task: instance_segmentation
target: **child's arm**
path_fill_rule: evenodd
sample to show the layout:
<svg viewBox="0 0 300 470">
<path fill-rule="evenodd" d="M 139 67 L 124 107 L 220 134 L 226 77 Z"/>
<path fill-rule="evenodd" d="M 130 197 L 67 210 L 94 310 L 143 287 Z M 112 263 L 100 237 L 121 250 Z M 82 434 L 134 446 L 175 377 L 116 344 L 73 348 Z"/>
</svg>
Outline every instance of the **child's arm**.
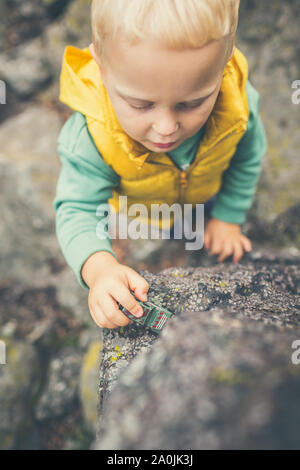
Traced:
<svg viewBox="0 0 300 470">
<path fill-rule="evenodd" d="M 246 219 L 246 212 L 251 207 L 257 184 L 260 175 L 262 162 L 263 157 L 266 151 L 267 144 L 265 131 L 259 113 L 259 94 L 248 80 L 246 87 L 250 111 L 249 120 L 247 130 L 240 142 L 227 170 L 223 173 L 222 185 L 221 189 L 217 196 L 216 202 L 211 212 L 212 219 L 209 222 L 205 233 L 204 244 L 205 248 L 211 250 L 210 254 L 220 254 L 218 261 L 223 261 L 227 256 L 234 255 L 234 262 L 238 262 L 242 255 L 244 250 L 251 251 L 251 243 L 249 239 L 242 234 L 240 225 L 244 223 Z"/>
<path fill-rule="evenodd" d="M 101 327 L 115 327 L 129 323 L 128 318 L 118 309 L 113 297 L 135 315 L 138 304 L 128 289 L 136 290 L 137 297 L 148 290 L 149 286 L 145 279 L 129 267 L 120 264 L 116 259 L 111 240 L 108 234 L 104 237 L 104 227 L 99 223 L 104 216 L 99 217 L 96 212 L 99 205 L 107 202 L 112 195 L 112 188 L 119 184 L 119 176 L 105 163 L 94 144 L 87 129 L 85 117 L 81 113 L 75 112 L 64 125 L 60 133 L 58 141 L 58 151 L 62 164 L 53 205 L 56 215 L 56 232 L 58 240 L 66 261 L 74 272 L 81 287 L 90 288 L 89 297 L 89 307 L 94 320 Z M 99 239 L 99 230 L 103 231 Z M 102 307 L 100 311 L 99 302 Z"/>
</svg>

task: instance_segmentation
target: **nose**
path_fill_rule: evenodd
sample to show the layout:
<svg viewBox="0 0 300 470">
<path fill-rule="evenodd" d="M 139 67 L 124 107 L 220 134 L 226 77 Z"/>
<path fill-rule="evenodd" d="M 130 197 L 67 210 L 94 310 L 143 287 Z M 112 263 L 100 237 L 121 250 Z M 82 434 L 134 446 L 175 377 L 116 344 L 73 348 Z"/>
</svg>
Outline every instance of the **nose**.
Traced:
<svg viewBox="0 0 300 470">
<path fill-rule="evenodd" d="M 166 112 L 166 113 L 161 114 L 159 118 L 153 123 L 152 127 L 155 132 L 162 137 L 162 138 L 171 136 L 177 131 L 179 127 L 179 123 L 176 120 L 176 116 L 175 116 L 171 113 Z"/>
</svg>

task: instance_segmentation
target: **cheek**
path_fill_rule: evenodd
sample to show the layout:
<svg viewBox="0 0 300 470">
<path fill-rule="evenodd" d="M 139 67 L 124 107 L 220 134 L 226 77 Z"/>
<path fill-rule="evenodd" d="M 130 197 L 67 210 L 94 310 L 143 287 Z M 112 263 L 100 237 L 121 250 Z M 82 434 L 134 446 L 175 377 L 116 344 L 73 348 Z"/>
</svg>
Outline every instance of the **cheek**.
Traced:
<svg viewBox="0 0 300 470">
<path fill-rule="evenodd" d="M 127 126 L 131 127 L 134 121 L 134 114 L 127 105 L 121 102 L 117 101 L 113 102 L 112 102 L 114 110 L 122 127 Z"/>
<path fill-rule="evenodd" d="M 147 131 L 149 126 L 147 117 L 145 117 L 141 114 L 137 113 L 133 110 L 132 110 L 127 106 L 121 105 L 118 109 L 114 108 L 117 115 L 119 121 L 125 132 L 133 138 L 138 138 L 139 136 L 143 137 L 144 133 Z"/>
<path fill-rule="evenodd" d="M 202 111 L 203 115 L 209 116 L 208 115 L 210 114 L 214 107 L 216 100 L 216 96 L 213 96 L 215 97 L 209 99 L 204 103 Z"/>
<path fill-rule="evenodd" d="M 216 101 L 216 97 L 215 97 L 212 99 L 207 100 L 199 110 L 198 114 L 197 112 L 197 117 L 199 121 L 202 121 L 202 123 L 206 122 L 210 115 L 214 107 Z"/>
<path fill-rule="evenodd" d="M 194 111 L 191 115 L 187 116 L 185 120 L 183 120 L 183 127 L 186 132 L 190 135 L 192 135 L 198 131 L 207 121 L 213 109 L 215 103 L 215 99 L 211 100 L 208 100 L 198 109 Z"/>
<path fill-rule="evenodd" d="M 207 120 L 213 107 L 213 105 L 211 104 L 207 104 L 205 103 L 198 109 L 188 117 L 186 122 L 192 127 L 196 129 L 197 127 L 198 129 L 199 125 L 203 125 Z"/>
</svg>

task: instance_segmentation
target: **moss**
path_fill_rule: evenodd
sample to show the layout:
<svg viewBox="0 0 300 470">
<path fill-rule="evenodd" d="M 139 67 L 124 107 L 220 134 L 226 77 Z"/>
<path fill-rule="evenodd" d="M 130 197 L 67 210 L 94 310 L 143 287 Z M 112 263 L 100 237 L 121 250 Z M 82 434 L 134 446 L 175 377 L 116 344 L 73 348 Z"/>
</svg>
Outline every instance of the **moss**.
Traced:
<svg viewBox="0 0 300 470">
<path fill-rule="evenodd" d="M 94 341 L 90 346 L 83 360 L 80 376 L 80 395 L 84 416 L 87 424 L 91 430 L 94 430 L 97 424 L 98 418 L 98 413 L 97 409 L 98 403 L 98 395 L 97 391 L 98 383 L 98 376 L 100 357 L 102 346 L 102 341 Z"/>
<path fill-rule="evenodd" d="M 215 381 L 231 386 L 238 384 L 242 384 L 249 385 L 251 384 L 253 380 L 252 377 L 245 373 L 235 369 L 227 369 L 219 367 L 217 367 L 212 370 L 211 375 L 210 377 Z"/>
<path fill-rule="evenodd" d="M 101 353 L 102 347 L 102 342 L 98 341 L 94 341 L 90 346 L 85 356 L 83 364 L 83 374 L 88 374 L 91 370 L 93 371 L 98 367 L 99 363 L 100 351 Z"/>
<path fill-rule="evenodd" d="M 14 444 L 14 439 L 13 435 L 5 433 L 7 434 L 4 435 L 0 434 L 0 450 L 9 450 L 13 448 Z"/>
</svg>

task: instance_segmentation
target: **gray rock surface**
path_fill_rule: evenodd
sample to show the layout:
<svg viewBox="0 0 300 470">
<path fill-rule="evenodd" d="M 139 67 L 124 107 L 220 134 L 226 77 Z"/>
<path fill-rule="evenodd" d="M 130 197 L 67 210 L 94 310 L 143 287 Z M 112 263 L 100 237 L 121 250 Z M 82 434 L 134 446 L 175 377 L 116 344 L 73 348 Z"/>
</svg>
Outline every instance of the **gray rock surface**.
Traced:
<svg viewBox="0 0 300 470">
<path fill-rule="evenodd" d="M 14 47 L 7 47 L 0 55 L 0 78 L 6 82 L 14 94 L 21 100 L 31 98 L 40 91 L 48 87 L 53 81 L 58 79 L 60 71 L 64 48 L 69 44 L 80 47 L 87 47 L 90 41 L 91 31 L 89 10 L 90 6 L 90 0 L 78 0 L 70 2 L 71 0 L 43 2 L 30 0 L 26 1 L 21 0 L 19 5 L 11 6 L 8 10 L 8 16 L 12 8 L 15 14 L 14 19 L 18 24 L 15 37 L 9 38 Z M 61 17 L 51 24 L 52 15 L 57 10 Z M 53 85 L 56 94 L 51 97 L 57 100 L 57 83 Z M 31 31 L 26 30 L 31 21 L 34 25 Z M 28 41 L 21 41 L 25 35 Z M 52 10 L 46 8 L 48 3 L 48 8 L 52 6 Z M 24 28 L 22 34 L 21 24 Z M 0 30 L 0 42 L 1 40 L 1 28 Z M 44 24 L 44 28 L 39 27 Z"/>
<path fill-rule="evenodd" d="M 54 356 L 49 365 L 48 382 L 42 394 L 39 398 L 35 411 L 36 418 L 39 420 L 44 420 L 54 416 L 56 417 L 67 413 L 72 407 L 77 396 L 78 390 L 78 379 L 81 360 L 81 356 L 75 348 L 66 347 L 55 356 Z"/>
<path fill-rule="evenodd" d="M 0 11 L 5 12 L 5 16 L 1 17 L 1 22 L 3 34 L 3 40 L 1 49 L 9 49 L 25 41 L 42 33 L 49 23 L 55 19 L 59 15 L 60 15 L 71 0 L 0 0 Z"/>
<path fill-rule="evenodd" d="M 101 358 L 102 343 L 99 339 L 99 333 L 98 338 L 90 343 L 88 348 L 83 358 L 80 373 L 79 393 L 85 419 L 85 421 L 88 425 L 91 432 L 95 433 L 98 427 L 98 376 Z"/>
<path fill-rule="evenodd" d="M 22 341 L 9 340 L 1 335 L 1 340 L 3 340 L 6 346 L 6 364 L 0 366 L 0 449 L 13 449 L 18 440 L 25 441 L 31 422 L 34 405 L 41 383 L 40 375 L 41 376 L 39 359 L 37 352 L 33 346 Z M 30 432 L 32 437 L 34 434 L 34 430 L 31 426 Z"/>
<path fill-rule="evenodd" d="M 5 156 L 0 156 L 1 215 L 0 234 L 1 241 L 0 278 L 0 336 L 5 342 L 12 341 L 12 354 L 7 354 L 7 365 L 0 365 L 0 446 L 4 449 L 19 449 L 63 448 L 70 441 L 74 447 L 87 447 L 90 437 L 85 427 L 79 399 L 79 372 L 84 350 L 88 347 L 89 338 L 84 346 L 79 344 L 80 331 L 92 325 L 96 328 L 88 312 L 87 293 L 83 289 L 79 289 L 73 274 L 67 267 L 57 244 L 52 210 L 49 204 L 51 189 L 53 194 L 54 179 L 50 164 L 51 150 L 47 148 L 46 130 L 42 123 L 34 146 L 29 140 L 31 125 L 37 127 L 38 116 L 35 108 L 18 117 L 20 142 L 14 138 L 11 122 L 7 121 L 5 127 L 9 140 L 2 139 Z M 71 343 L 74 347 L 72 359 L 57 357 L 57 351 Z M 57 121 L 48 115 L 44 118 L 51 132 Z M 59 370 L 52 371 L 52 365 L 59 361 Z M 101 331 L 97 327 L 98 339 Z M 41 371 L 39 360 L 43 363 Z M 56 166 L 52 160 L 52 169 Z M 44 176 L 50 183 L 46 184 Z"/>
<path fill-rule="evenodd" d="M 300 78 L 300 54 L 299 27 L 300 4 L 298 0 L 263 2 L 256 0 L 241 1 L 240 17 L 237 46 L 245 53 L 249 63 L 249 78 L 260 94 L 260 108 L 268 139 L 268 150 L 263 163 L 263 170 L 255 197 L 255 203 L 251 212 L 261 224 L 265 221 L 274 221 L 279 214 L 291 206 L 299 203 L 299 183 L 300 165 L 298 155 L 300 140 L 299 128 L 300 124 L 300 118 L 299 105 L 292 104 L 292 82 Z"/>
<path fill-rule="evenodd" d="M 50 84 L 52 77 L 51 65 L 43 53 L 43 43 L 40 38 L 36 38 L 28 43 L 19 45 L 9 52 L 0 55 L 0 76 L 10 87 L 13 93 L 17 95 L 21 99 L 25 99 L 33 95 L 39 89 Z"/>
<path fill-rule="evenodd" d="M 0 183 L 3 196 L 1 197 L 0 206 L 2 217 L 0 228 L 0 236 L 3 248 L 1 252 L 0 267 L 0 275 L 2 279 L 10 276 L 23 282 L 27 280 L 31 282 L 36 276 L 38 269 L 40 279 L 45 276 L 48 270 L 46 259 L 54 256 L 55 245 L 53 225 L 50 219 L 43 213 L 38 203 L 37 196 L 34 192 L 30 180 L 29 171 L 23 168 L 18 170 L 15 166 L 11 164 L 0 155 Z"/>
<path fill-rule="evenodd" d="M 55 225 L 49 200 L 53 183 L 53 176 L 48 170 L 50 157 L 42 142 L 37 139 L 37 144 L 43 157 L 43 164 L 38 165 L 38 154 L 24 144 L 24 161 L 19 154 L 17 143 L 4 145 L 7 151 L 7 156 L 11 157 L 11 162 L 0 154 L 0 184 L 3 194 L 0 200 L 0 208 L 2 216 L 2 222 L 0 226 L 0 236 L 3 248 L 1 252 L 0 265 L 0 277 L 3 284 L 6 279 L 13 280 L 19 286 L 20 290 L 28 288 L 37 288 L 48 289 L 51 285 L 57 294 L 58 303 L 67 310 L 74 312 L 74 317 L 85 325 L 94 325 L 88 311 L 86 290 L 78 289 L 78 285 L 74 275 L 66 265 L 59 248 L 55 233 Z M 45 182 L 45 177 L 49 178 L 49 187 Z M 10 131 L 9 123 L 6 130 Z"/>
<path fill-rule="evenodd" d="M 51 111 L 45 106 L 36 104 L 29 107 L 15 117 L 7 119 L 0 127 L 1 154 L 4 160 L 9 162 L 15 166 L 20 171 L 21 175 L 24 171 L 24 180 L 28 176 L 33 188 L 34 196 L 42 207 L 42 212 L 49 218 L 53 219 L 54 211 L 52 207 L 53 196 L 57 181 L 57 177 L 60 167 L 60 161 L 56 153 L 57 139 L 62 124 L 61 120 L 55 111 Z"/>
<path fill-rule="evenodd" d="M 5 24 L 2 20 L 0 23 L 0 50 L 3 50 L 5 42 L 5 33 L 6 27 L 5 29 Z M 5 0 L 0 0 L 0 16 L 1 18 L 5 18 L 6 12 L 6 4 Z"/>
<path fill-rule="evenodd" d="M 104 330 L 104 345 L 100 375 L 100 393 L 102 418 L 99 436 L 93 448 L 108 449 L 147 449 L 297 448 L 300 444 L 300 438 L 296 430 L 299 425 L 298 399 L 300 388 L 300 367 L 291 362 L 293 340 L 300 339 L 300 257 L 281 258 L 275 253 L 251 257 L 238 265 L 230 263 L 209 267 L 167 269 L 156 275 L 146 272 L 142 273 L 150 284 L 148 299 L 177 312 L 158 339 L 156 335 L 136 325 L 114 330 Z"/>
</svg>

